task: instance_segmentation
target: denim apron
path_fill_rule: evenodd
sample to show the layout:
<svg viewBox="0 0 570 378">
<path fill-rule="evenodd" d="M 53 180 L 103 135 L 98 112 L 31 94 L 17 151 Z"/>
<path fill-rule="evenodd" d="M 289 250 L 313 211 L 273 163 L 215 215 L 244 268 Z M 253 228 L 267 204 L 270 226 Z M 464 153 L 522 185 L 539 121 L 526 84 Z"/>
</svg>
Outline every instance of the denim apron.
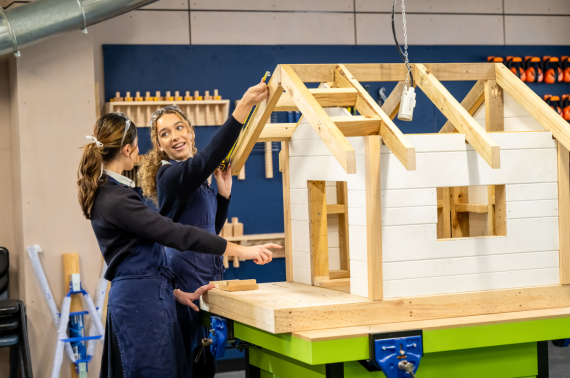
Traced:
<svg viewBox="0 0 570 378">
<path fill-rule="evenodd" d="M 107 325 L 100 378 L 117 378 L 117 364 L 122 367 L 122 378 L 186 378 L 191 375 L 184 350 L 184 346 L 176 314 L 175 300 L 173 294 L 173 284 L 182 285 L 174 272 L 166 266 L 166 260 L 163 247 L 149 240 L 141 239 L 133 248 L 132 252 L 118 267 L 109 292 Z M 109 182 L 120 185 L 113 178 L 109 177 Z"/>
<path fill-rule="evenodd" d="M 194 292 L 200 287 L 207 284 L 211 281 L 221 280 L 223 271 L 223 257 L 191 251 L 182 252 L 166 247 L 166 253 L 169 267 L 180 277 L 182 282 L 186 287 L 186 292 Z M 206 181 L 193 193 L 178 221 L 181 224 L 194 226 L 215 234 L 215 222 L 217 207 L 216 193 Z M 208 337 L 208 329 L 201 324 L 200 314 L 189 307 L 176 302 L 176 310 L 186 349 L 189 364 L 193 364 L 193 356 L 196 352 L 196 349 L 200 347 L 202 338 Z M 204 360 L 209 351 L 201 355 Z M 215 373 L 215 366 L 210 368 L 214 370 L 207 373 Z M 199 307 L 199 299 L 194 302 Z M 171 160 L 172 164 L 177 164 Z"/>
</svg>

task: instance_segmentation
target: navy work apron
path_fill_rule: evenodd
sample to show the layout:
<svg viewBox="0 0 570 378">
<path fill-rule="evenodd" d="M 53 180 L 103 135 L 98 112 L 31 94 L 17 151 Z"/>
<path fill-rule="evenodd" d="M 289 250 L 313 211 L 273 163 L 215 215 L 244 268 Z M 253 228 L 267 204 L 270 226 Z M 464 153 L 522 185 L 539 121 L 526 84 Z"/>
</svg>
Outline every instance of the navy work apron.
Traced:
<svg viewBox="0 0 570 378">
<path fill-rule="evenodd" d="M 177 320 L 175 301 L 173 293 L 173 283 L 179 284 L 177 275 L 166 264 L 166 259 L 163 247 L 149 240 L 141 239 L 133 248 L 130 254 L 118 267 L 109 292 L 108 305 L 108 317 L 100 378 L 188 378 L 190 374 L 181 333 Z M 122 366 L 122 375 L 117 370 L 117 366 Z M 118 184 L 114 179 L 108 178 L 112 182 Z"/>
<path fill-rule="evenodd" d="M 182 252 L 166 247 L 166 253 L 169 267 L 179 276 L 186 287 L 186 292 L 194 292 L 200 287 L 206 285 L 211 281 L 221 280 L 223 271 L 223 257 L 191 251 Z M 178 222 L 182 224 L 194 226 L 215 234 L 215 222 L 217 207 L 216 193 L 205 181 L 192 195 Z M 194 311 L 190 307 L 176 302 L 176 310 L 188 357 L 189 364 L 193 365 L 193 356 L 201 344 L 201 339 L 208 336 L 208 329 L 201 324 L 199 312 Z M 208 365 L 212 365 L 203 376 L 210 376 L 206 373 L 215 374 L 215 363 L 208 361 Z M 203 361 L 207 360 L 208 351 L 201 356 Z M 199 299 L 194 302 L 199 307 Z M 196 369 L 192 370 L 196 373 Z"/>
</svg>

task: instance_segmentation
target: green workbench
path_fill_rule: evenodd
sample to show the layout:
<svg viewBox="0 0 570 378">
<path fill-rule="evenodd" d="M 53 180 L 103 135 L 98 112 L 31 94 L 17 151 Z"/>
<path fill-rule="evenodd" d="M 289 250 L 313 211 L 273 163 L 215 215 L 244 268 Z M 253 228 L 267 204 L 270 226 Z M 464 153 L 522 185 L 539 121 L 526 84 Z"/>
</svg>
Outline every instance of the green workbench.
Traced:
<svg viewBox="0 0 570 378">
<path fill-rule="evenodd" d="M 423 331 L 424 356 L 421 360 L 416 378 L 449 378 L 453 377 L 470 378 L 524 378 L 529 377 L 548 378 L 548 340 L 570 338 L 570 316 L 551 319 L 509 322 L 498 324 L 458 327 Z M 234 337 L 256 345 L 246 350 L 247 378 L 338 378 L 342 377 L 351 378 L 365 377 L 370 378 L 384 377 L 383 372 L 369 372 L 357 361 L 369 359 L 369 338 L 365 336 L 351 337 L 320 341 L 310 341 L 288 334 L 274 334 L 234 321 Z"/>
</svg>

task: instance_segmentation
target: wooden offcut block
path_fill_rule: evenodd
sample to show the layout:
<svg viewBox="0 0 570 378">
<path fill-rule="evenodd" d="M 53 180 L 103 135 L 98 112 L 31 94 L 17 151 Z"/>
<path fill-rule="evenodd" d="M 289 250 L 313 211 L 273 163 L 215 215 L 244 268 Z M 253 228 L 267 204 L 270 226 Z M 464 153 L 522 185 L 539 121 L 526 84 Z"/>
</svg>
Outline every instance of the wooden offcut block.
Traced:
<svg viewBox="0 0 570 378">
<path fill-rule="evenodd" d="M 259 287 L 255 279 L 251 279 L 247 280 L 237 280 L 215 281 L 210 281 L 210 284 L 215 284 L 216 288 L 226 291 L 234 292 L 239 291 L 245 291 L 258 290 Z"/>
</svg>

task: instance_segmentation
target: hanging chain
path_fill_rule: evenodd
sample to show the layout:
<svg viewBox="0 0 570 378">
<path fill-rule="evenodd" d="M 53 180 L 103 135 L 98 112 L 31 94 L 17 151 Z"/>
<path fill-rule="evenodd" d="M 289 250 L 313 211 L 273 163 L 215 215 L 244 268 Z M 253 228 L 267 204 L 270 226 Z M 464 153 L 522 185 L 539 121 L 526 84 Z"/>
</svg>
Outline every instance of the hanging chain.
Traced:
<svg viewBox="0 0 570 378">
<path fill-rule="evenodd" d="M 404 90 L 407 91 L 409 84 L 411 69 L 410 65 L 409 64 L 408 54 L 407 33 L 406 21 L 405 8 L 405 0 L 402 0 L 402 6 L 401 4 L 402 10 L 403 31 L 404 35 L 404 52 L 405 62 L 407 69 L 407 74 L 404 86 Z"/>
</svg>

